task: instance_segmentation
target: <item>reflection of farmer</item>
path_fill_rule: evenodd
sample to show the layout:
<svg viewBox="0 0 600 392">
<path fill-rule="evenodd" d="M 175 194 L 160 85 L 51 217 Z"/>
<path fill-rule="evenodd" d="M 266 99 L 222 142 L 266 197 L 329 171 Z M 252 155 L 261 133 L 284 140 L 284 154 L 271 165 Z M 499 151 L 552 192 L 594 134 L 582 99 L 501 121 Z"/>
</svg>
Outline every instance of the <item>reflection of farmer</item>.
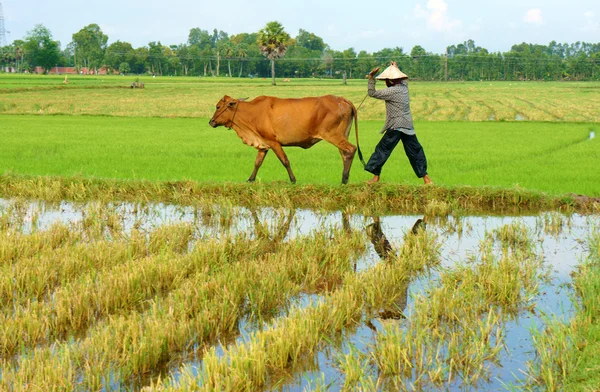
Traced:
<svg viewBox="0 0 600 392">
<path fill-rule="evenodd" d="M 366 227 L 367 234 L 375 250 L 382 260 L 388 260 L 393 250 L 392 246 L 381 229 L 380 217 L 373 217 L 374 222 Z M 400 283 L 404 286 L 398 291 L 402 293 L 398 298 L 394 309 L 386 309 L 379 313 L 379 317 L 383 319 L 399 319 L 403 317 L 403 310 L 407 307 L 408 287 L 410 280 L 408 277 Z M 413 226 L 411 230 L 411 235 L 417 235 L 420 229 L 425 229 L 425 223 L 424 219 L 418 219 Z M 368 321 L 366 325 L 375 330 L 373 325 Z"/>
<path fill-rule="evenodd" d="M 390 243 L 383 232 L 381 226 L 380 217 L 373 217 L 373 223 L 368 225 L 366 229 L 367 234 L 376 252 L 381 259 L 388 259 L 393 249 Z M 419 218 L 413 225 L 411 229 L 411 234 L 417 235 L 420 229 L 426 229 L 425 217 L 423 219 Z"/>
<path fill-rule="evenodd" d="M 386 109 L 386 121 L 382 131 L 384 135 L 376 147 L 366 166 L 365 170 L 375 175 L 368 183 L 371 184 L 379 181 L 382 168 L 385 163 L 400 140 L 402 141 L 406 154 L 417 177 L 423 178 L 425 185 L 432 182 L 427 173 L 427 161 L 423 149 L 416 136 L 410 110 L 409 94 L 407 82 L 408 77 L 397 66 L 393 60 L 390 66 L 375 78 L 374 75 L 380 70 L 379 66 L 370 72 L 368 86 L 368 95 L 374 98 L 385 100 Z M 375 89 L 376 78 L 385 80 L 387 88 L 380 90 Z"/>
<path fill-rule="evenodd" d="M 366 227 L 366 230 L 370 240 L 373 245 L 376 252 L 379 256 L 383 260 L 387 259 L 392 249 L 391 245 L 385 236 L 381 228 L 380 217 L 373 217 L 374 222 Z"/>
</svg>

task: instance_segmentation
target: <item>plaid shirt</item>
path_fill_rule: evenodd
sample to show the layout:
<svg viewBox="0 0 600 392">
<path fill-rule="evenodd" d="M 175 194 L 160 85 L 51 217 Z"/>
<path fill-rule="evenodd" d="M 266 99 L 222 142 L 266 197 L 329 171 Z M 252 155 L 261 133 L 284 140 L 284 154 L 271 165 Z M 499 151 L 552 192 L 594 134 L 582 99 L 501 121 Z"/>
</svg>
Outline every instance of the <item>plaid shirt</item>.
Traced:
<svg viewBox="0 0 600 392">
<path fill-rule="evenodd" d="M 409 135 L 415 134 L 412 116 L 410 110 L 410 104 L 408 86 L 405 80 L 401 83 L 381 90 L 375 90 L 376 79 L 370 78 L 368 82 L 368 95 L 374 98 L 385 100 L 386 108 L 386 121 L 381 133 L 389 129 L 395 129 Z"/>
</svg>

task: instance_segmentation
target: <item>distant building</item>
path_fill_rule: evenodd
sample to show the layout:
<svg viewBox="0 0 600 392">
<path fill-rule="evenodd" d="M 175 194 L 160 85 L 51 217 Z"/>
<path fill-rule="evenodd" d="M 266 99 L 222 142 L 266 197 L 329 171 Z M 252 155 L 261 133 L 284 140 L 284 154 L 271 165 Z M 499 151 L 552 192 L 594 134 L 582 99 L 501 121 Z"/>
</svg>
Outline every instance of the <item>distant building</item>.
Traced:
<svg viewBox="0 0 600 392">
<path fill-rule="evenodd" d="M 48 72 L 48 74 L 60 74 L 58 75 L 67 74 L 86 74 L 95 75 L 95 69 L 89 69 L 85 67 L 79 69 L 79 73 L 75 67 L 52 67 Z M 97 70 L 97 75 L 104 75 L 109 74 L 107 67 L 103 67 Z M 42 67 L 36 66 L 34 72 L 35 73 L 41 74 L 45 72 Z M 112 74 L 117 76 L 120 72 L 113 70 Z"/>
</svg>

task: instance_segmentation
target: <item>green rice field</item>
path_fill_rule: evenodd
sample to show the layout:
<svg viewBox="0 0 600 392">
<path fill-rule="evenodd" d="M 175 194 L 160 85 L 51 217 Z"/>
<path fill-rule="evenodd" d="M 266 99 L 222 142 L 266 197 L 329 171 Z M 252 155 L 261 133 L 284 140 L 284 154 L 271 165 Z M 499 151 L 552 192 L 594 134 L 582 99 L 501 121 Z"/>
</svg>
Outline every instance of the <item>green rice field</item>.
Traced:
<svg viewBox="0 0 600 392">
<path fill-rule="evenodd" d="M 270 86 L 269 81 L 219 78 L 146 78 L 146 89 L 130 89 L 131 77 L 70 77 L 68 85 L 63 85 L 61 76 L 0 76 L 0 105 L 2 149 L 0 164 L 3 172 L 22 175 L 78 176 L 100 178 L 141 179 L 165 181 L 186 180 L 205 182 L 241 182 L 249 178 L 256 152 L 242 143 L 233 130 L 211 128 L 208 123 L 217 101 L 224 95 L 252 98 L 262 94 L 292 97 L 337 94 L 351 99 L 359 109 L 359 142 L 364 155 L 368 158 L 378 141 L 385 114 L 382 102 L 365 98 L 366 81 L 351 80 L 346 87 L 336 80 L 294 80 Z M 518 187 L 555 194 L 573 193 L 600 197 L 600 187 L 596 167 L 599 160 L 598 138 L 589 138 L 598 131 L 600 90 L 594 83 L 414 83 L 411 87 L 412 106 L 418 136 L 427 154 L 430 174 L 436 184 L 442 186 L 487 186 L 509 188 Z M 342 162 L 335 148 L 323 142 L 309 150 L 287 148 L 291 163 L 300 184 L 335 184 L 341 181 Z M 392 183 L 418 183 L 400 147 L 384 167 L 383 180 Z M 286 173 L 274 155 L 270 153 L 259 173 L 259 182 L 286 181 Z M 356 159 L 349 181 L 363 183 L 369 177 Z"/>
</svg>

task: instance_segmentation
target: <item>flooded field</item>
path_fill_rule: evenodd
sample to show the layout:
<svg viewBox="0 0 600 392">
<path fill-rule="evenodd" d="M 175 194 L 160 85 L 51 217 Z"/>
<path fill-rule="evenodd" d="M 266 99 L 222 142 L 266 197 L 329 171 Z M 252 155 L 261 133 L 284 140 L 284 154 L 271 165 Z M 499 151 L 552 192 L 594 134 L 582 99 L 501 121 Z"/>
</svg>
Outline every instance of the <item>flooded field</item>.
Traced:
<svg viewBox="0 0 600 392">
<path fill-rule="evenodd" d="M 587 256 L 589 235 L 600 225 L 600 216 L 543 212 L 536 216 L 455 216 L 444 213 L 443 206 L 431 204 L 424 215 L 362 216 L 357 208 L 337 212 L 267 208 L 250 209 L 233 205 L 184 206 L 144 203 L 54 203 L 0 199 L 0 297 L 1 301 L 0 354 L 3 360 L 0 385 L 10 390 L 26 390 L 34 384 L 80 390 L 148 389 L 185 390 L 199 386 L 203 390 L 434 390 L 505 390 L 535 384 L 538 352 L 535 342 L 549 320 L 569 320 L 574 312 L 571 274 Z"/>
</svg>

